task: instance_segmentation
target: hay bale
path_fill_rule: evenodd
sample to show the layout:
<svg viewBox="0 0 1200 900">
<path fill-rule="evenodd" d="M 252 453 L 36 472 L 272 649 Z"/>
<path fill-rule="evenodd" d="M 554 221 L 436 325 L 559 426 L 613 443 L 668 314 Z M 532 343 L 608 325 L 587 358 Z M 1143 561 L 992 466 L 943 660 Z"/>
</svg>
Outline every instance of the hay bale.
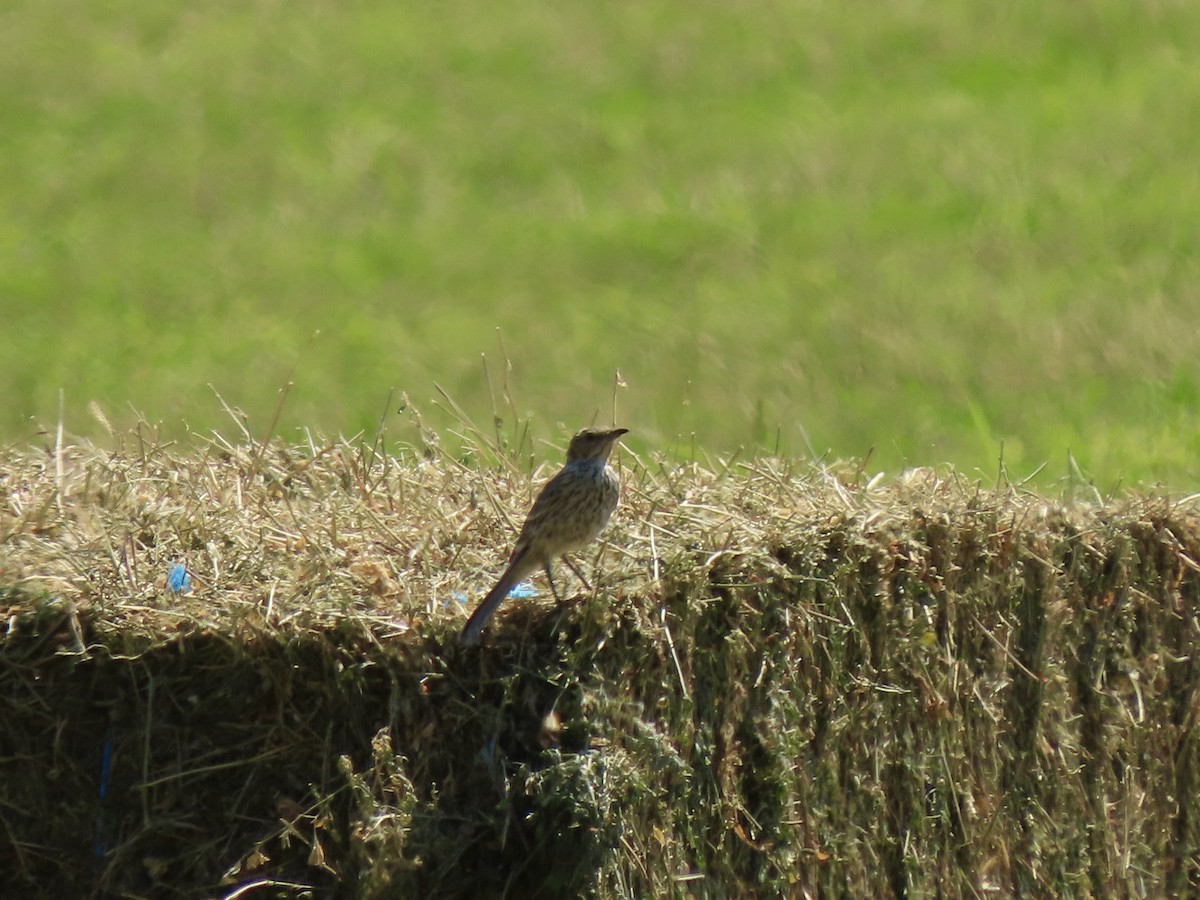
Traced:
<svg viewBox="0 0 1200 900">
<path fill-rule="evenodd" d="M 10 775 L 0 781 L 0 855 L 25 896 L 98 893 L 138 896 L 779 896 L 1178 895 L 1200 891 L 1196 741 L 1200 522 L 1191 503 L 1155 498 L 1058 502 L 1006 485 L 989 489 L 924 471 L 887 483 L 760 459 L 740 466 L 648 465 L 625 453 L 626 497 L 602 553 L 599 593 L 560 610 L 544 600 L 510 600 L 479 651 L 453 645 L 471 598 L 487 589 L 538 480 L 515 471 L 331 442 L 322 446 L 236 446 L 216 438 L 208 447 L 8 451 L 0 463 L 0 608 L 7 611 L 0 650 L 1 756 Z M 187 565 L 192 591 L 169 592 L 165 576 L 177 561 Z"/>
</svg>

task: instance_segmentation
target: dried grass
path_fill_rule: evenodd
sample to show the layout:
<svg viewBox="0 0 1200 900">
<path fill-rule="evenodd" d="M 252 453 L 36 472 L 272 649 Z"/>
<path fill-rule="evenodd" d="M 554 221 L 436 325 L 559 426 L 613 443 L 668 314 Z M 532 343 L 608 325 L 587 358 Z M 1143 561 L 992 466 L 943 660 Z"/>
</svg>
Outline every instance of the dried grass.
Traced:
<svg viewBox="0 0 1200 900">
<path fill-rule="evenodd" d="M 454 458 L 428 443 L 391 454 L 348 440 L 293 445 L 223 441 L 182 448 L 129 440 L 115 453 L 80 444 L 6 451 L 0 459 L 0 609 L 5 609 L 0 675 L 3 714 L 0 853 L 21 890 L 163 897 L 254 896 L 805 896 L 1164 895 L 1200 890 L 1196 744 L 1200 522 L 1191 502 L 1142 497 L 1057 503 L 1005 483 L 991 488 L 927 470 L 887 481 L 767 459 L 684 464 L 620 454 L 626 486 L 622 507 L 598 552 L 598 594 L 558 610 L 550 600 L 509 600 L 479 651 L 460 652 L 453 642 L 471 602 L 490 585 L 538 482 L 476 434 Z M 194 590 L 176 596 L 164 580 L 172 562 L 186 563 Z"/>
</svg>

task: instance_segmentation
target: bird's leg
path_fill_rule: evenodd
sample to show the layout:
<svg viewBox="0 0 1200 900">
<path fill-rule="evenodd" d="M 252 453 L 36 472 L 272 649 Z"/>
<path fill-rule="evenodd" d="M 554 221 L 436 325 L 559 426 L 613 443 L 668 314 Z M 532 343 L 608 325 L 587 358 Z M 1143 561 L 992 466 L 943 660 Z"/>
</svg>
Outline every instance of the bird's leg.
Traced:
<svg viewBox="0 0 1200 900">
<path fill-rule="evenodd" d="M 588 593 L 592 591 L 592 587 L 580 570 L 570 558 L 564 555 L 563 559 L 583 584 Z"/>
<path fill-rule="evenodd" d="M 557 603 L 561 606 L 562 600 L 557 590 L 552 574 L 550 561 L 547 561 L 544 567 L 547 579 Z"/>
</svg>

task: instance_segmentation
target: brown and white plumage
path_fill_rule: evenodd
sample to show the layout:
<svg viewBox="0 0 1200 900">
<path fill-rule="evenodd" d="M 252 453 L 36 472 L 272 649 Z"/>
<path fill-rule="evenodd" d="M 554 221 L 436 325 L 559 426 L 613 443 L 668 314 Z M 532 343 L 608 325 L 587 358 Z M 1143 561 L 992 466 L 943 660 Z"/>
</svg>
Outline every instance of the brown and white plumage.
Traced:
<svg viewBox="0 0 1200 900">
<path fill-rule="evenodd" d="M 466 645 L 477 644 L 488 621 L 513 587 L 539 568 L 545 569 L 553 591 L 551 564 L 554 559 L 590 544 L 604 529 L 619 499 L 619 477 L 607 463 L 613 445 L 628 430 L 587 428 L 575 435 L 568 446 L 566 464 L 541 490 L 524 523 L 504 573 L 464 626 L 460 639 Z"/>
</svg>

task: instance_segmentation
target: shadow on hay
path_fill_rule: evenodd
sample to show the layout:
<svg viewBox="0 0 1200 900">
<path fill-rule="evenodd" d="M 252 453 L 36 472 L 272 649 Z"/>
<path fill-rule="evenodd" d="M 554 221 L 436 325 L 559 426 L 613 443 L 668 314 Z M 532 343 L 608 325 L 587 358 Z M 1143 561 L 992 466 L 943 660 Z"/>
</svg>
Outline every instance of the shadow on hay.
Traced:
<svg viewBox="0 0 1200 900">
<path fill-rule="evenodd" d="M 286 894 L 315 888 L 320 896 L 567 896 L 583 889 L 608 851 L 597 844 L 600 810 L 587 800 L 587 762 L 579 762 L 590 737 L 571 724 L 581 721 L 579 683 L 559 676 L 563 660 L 550 631 L 561 617 L 541 614 L 528 638 L 492 651 L 440 655 L 440 647 L 417 638 L 385 647 L 358 630 L 306 635 L 183 633 L 150 647 L 118 647 L 71 605 L 43 598 L 11 629 L 0 658 L 5 727 L 0 751 L 11 771 L 20 765 L 29 777 L 3 779 L 0 796 L 11 858 L 5 867 L 21 896 L 102 895 L 223 896 L 256 882 Z"/>
</svg>

